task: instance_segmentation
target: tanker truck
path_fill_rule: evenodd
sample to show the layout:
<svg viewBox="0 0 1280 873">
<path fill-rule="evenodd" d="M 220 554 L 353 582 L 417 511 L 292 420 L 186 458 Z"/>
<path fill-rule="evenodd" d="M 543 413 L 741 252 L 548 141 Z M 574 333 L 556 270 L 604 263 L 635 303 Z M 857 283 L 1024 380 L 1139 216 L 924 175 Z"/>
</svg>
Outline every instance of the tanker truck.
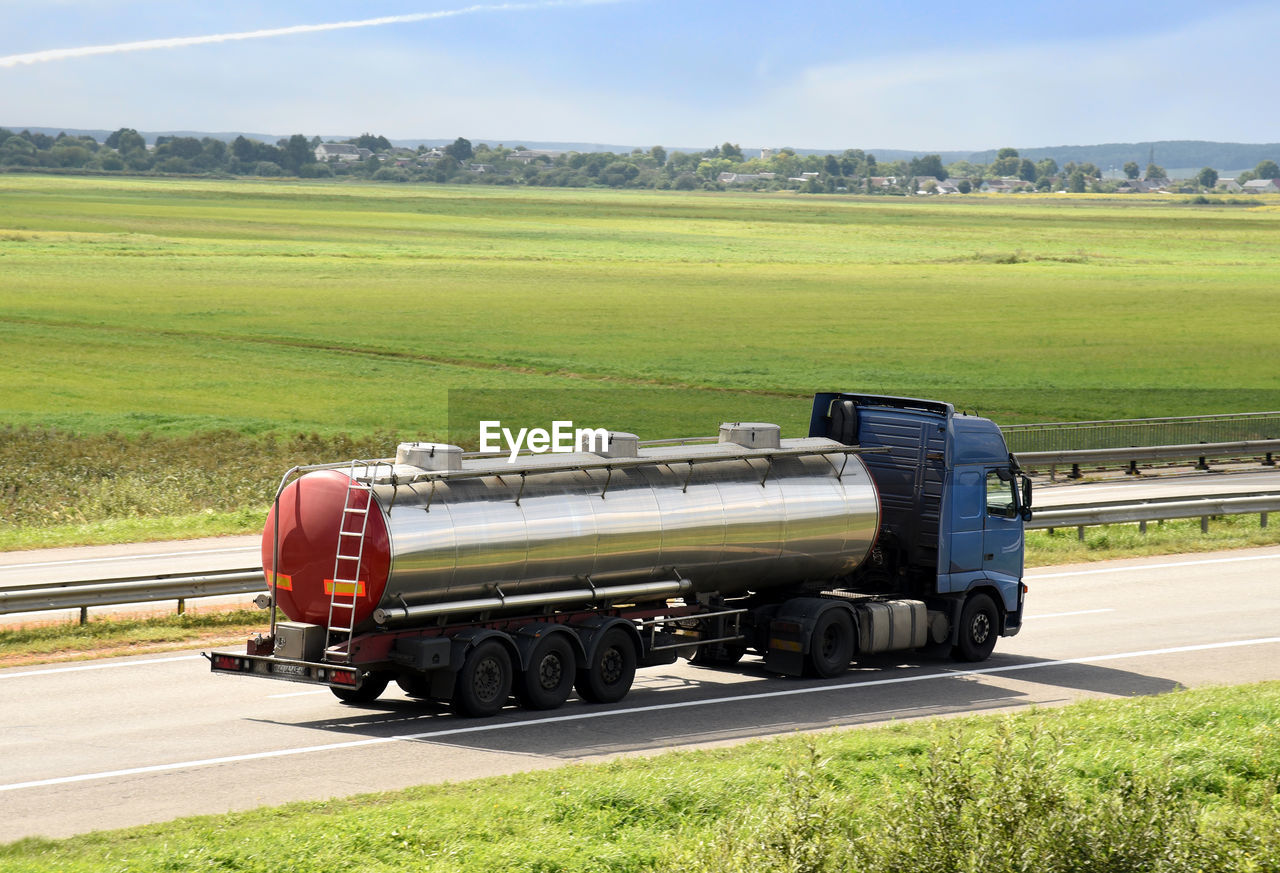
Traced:
<svg viewBox="0 0 1280 873">
<path fill-rule="evenodd" d="M 561 706 L 575 692 L 586 703 L 611 703 L 627 695 L 638 667 L 671 664 L 680 656 L 707 667 L 732 665 L 748 654 L 762 659 L 764 669 L 783 676 L 835 677 L 860 657 L 923 648 L 969 662 L 985 660 L 999 637 L 1017 634 L 1023 618 L 1023 524 L 1030 518 L 1031 490 L 994 423 L 937 401 L 846 393 L 815 394 L 808 437 L 782 439 L 778 425 L 754 422 L 723 423 L 716 438 L 643 442 L 624 432 L 567 454 L 483 455 L 435 443 L 401 443 L 394 458 L 295 467 L 284 476 L 264 528 L 262 555 L 271 628 L 250 638 L 245 650 L 208 653 L 212 671 L 327 686 L 342 703 L 371 703 L 394 681 L 411 698 L 448 702 L 462 716 L 489 717 L 511 703 L 540 710 Z"/>
</svg>

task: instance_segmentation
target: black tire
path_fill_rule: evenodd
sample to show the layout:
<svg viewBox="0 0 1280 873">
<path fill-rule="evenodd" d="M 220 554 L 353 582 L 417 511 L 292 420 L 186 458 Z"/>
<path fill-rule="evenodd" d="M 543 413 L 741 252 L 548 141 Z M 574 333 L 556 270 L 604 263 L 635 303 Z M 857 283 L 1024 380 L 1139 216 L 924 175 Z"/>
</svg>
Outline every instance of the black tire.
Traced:
<svg viewBox="0 0 1280 873">
<path fill-rule="evenodd" d="M 830 678 L 846 671 L 854 655 L 854 626 L 852 618 L 848 611 L 842 608 L 831 608 L 822 613 L 815 623 L 811 636 L 807 664 L 810 674 L 822 678 Z"/>
<path fill-rule="evenodd" d="M 330 685 L 330 689 L 336 698 L 345 704 L 362 704 L 369 703 L 377 699 L 385 690 L 391 678 L 384 674 L 367 674 L 359 688 L 355 689 Z"/>
<path fill-rule="evenodd" d="M 637 653 L 631 637 L 619 626 L 605 631 L 589 662 L 584 664 L 577 672 L 575 686 L 580 696 L 586 701 L 596 703 L 611 703 L 622 699 L 628 692 L 633 682 L 637 663 Z"/>
<path fill-rule="evenodd" d="M 510 695 L 513 677 L 511 658 L 505 646 L 496 639 L 489 639 L 476 646 L 468 652 L 456 679 L 453 703 L 456 711 L 463 715 L 474 717 L 486 717 L 494 715 L 502 709 Z"/>
<path fill-rule="evenodd" d="M 958 641 L 952 655 L 957 661 L 976 662 L 985 660 L 991 655 L 999 634 L 999 613 L 993 601 L 987 594 L 978 593 L 969 597 L 964 606 L 961 614 Z"/>
<path fill-rule="evenodd" d="M 572 643 L 562 632 L 556 632 L 548 635 L 537 642 L 530 653 L 528 667 L 521 675 L 517 683 L 517 696 L 522 705 L 530 709 L 543 710 L 558 708 L 566 701 L 572 690 L 577 670 L 577 659 Z"/>
<path fill-rule="evenodd" d="M 421 700 L 429 699 L 431 697 L 430 690 L 431 681 L 427 675 L 419 673 L 406 673 L 399 675 L 396 679 L 396 683 L 408 697 Z"/>
</svg>

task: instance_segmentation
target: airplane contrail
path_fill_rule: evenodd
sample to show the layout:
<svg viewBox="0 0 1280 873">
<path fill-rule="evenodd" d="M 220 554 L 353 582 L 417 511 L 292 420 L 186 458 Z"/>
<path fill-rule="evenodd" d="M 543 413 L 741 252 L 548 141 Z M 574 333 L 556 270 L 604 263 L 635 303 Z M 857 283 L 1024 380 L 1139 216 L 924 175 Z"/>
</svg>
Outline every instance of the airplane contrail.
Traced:
<svg viewBox="0 0 1280 873">
<path fill-rule="evenodd" d="M 493 4 L 479 4 L 456 9 L 388 16 L 360 20 L 300 25 L 243 32 L 146 40 L 106 45 L 46 50 L 0 57 L 0 68 L 6 68 L 95 55 L 123 53 L 243 40 L 259 39 L 327 31 L 410 23 L 448 18 L 487 12 L 524 11 L 569 6 L 599 5 L 617 3 L 625 0 L 541 0 L 541 2 L 517 2 Z"/>
</svg>

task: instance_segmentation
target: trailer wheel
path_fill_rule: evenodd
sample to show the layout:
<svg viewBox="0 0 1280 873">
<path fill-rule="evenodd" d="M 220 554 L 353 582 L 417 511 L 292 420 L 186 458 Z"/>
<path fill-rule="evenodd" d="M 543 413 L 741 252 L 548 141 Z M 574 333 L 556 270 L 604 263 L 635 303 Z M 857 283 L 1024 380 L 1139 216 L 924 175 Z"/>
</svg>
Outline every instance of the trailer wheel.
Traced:
<svg viewBox="0 0 1280 873">
<path fill-rule="evenodd" d="M 462 714 L 475 717 L 485 717 L 495 715 L 504 706 L 510 694 L 512 685 L 512 668 L 510 656 L 505 646 L 496 639 L 488 639 L 469 651 L 457 676 L 454 697 L 454 707 Z"/>
<path fill-rule="evenodd" d="M 821 678 L 829 678 L 840 674 L 848 668 L 854 654 L 854 628 L 852 619 L 848 611 L 842 608 L 830 608 L 817 617 L 811 636 L 808 665 L 812 674 Z"/>
<path fill-rule="evenodd" d="M 358 690 L 330 685 L 331 692 L 342 702 L 348 704 L 362 704 L 371 702 L 377 699 L 385 690 L 391 679 L 387 674 L 367 674 Z"/>
<path fill-rule="evenodd" d="M 633 682 L 637 663 L 637 653 L 630 637 L 622 628 L 614 627 L 605 632 L 589 661 L 578 670 L 575 685 L 578 692 L 584 700 L 595 703 L 611 703 L 622 699 L 628 692 Z"/>
<path fill-rule="evenodd" d="M 991 654 L 997 641 L 999 626 L 999 614 L 993 601 L 987 594 L 978 593 L 971 596 L 964 605 L 960 618 L 959 639 L 953 653 L 955 660 L 973 662 L 986 660 Z"/>
<path fill-rule="evenodd" d="M 572 689 L 577 669 L 576 658 L 570 641 L 561 633 L 553 633 L 546 636 L 535 645 L 528 659 L 528 668 L 520 675 L 517 687 L 517 695 L 524 706 L 531 709 L 543 710 L 557 708 L 566 701 Z"/>
</svg>

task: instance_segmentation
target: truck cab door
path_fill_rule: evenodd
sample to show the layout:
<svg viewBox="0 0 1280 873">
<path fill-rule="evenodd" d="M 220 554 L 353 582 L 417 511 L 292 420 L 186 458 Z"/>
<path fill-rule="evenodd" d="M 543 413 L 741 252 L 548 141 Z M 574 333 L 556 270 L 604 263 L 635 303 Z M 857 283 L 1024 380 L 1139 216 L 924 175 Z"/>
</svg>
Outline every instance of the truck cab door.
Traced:
<svg viewBox="0 0 1280 873">
<path fill-rule="evenodd" d="M 1015 491 L 1017 479 L 1008 467 L 988 469 L 985 476 L 986 492 L 983 538 L 983 568 L 990 576 L 1016 580 L 1021 578 L 1023 569 L 1024 529 L 1018 497 Z"/>
</svg>

